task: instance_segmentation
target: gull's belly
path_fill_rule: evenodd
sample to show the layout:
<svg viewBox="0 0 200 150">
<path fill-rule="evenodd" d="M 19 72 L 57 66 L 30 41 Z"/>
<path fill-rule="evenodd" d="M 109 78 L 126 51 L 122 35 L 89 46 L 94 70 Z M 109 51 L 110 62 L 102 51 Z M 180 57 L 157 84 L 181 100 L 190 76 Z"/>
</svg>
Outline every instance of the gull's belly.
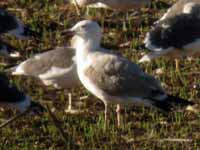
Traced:
<svg viewBox="0 0 200 150">
<path fill-rule="evenodd" d="M 108 97 L 107 94 L 95 85 L 84 73 L 84 70 L 78 69 L 78 75 L 81 82 L 88 91 L 89 91 L 94 95 L 103 101 L 107 102 L 106 96 L 107 97 Z"/>
</svg>

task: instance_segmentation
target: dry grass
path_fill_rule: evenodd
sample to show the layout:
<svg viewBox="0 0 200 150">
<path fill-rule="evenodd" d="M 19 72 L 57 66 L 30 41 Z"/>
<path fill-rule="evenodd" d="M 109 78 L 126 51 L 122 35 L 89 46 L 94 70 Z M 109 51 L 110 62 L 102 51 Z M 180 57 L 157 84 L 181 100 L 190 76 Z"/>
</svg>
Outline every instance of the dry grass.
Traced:
<svg viewBox="0 0 200 150">
<path fill-rule="evenodd" d="M 41 116 L 26 116 L 0 131 L 0 149 L 31 150 L 47 149 L 56 150 L 67 149 L 73 149 L 77 148 L 82 149 L 197 149 L 200 145 L 200 122 L 199 113 L 193 113 L 185 110 L 173 112 L 166 114 L 154 109 L 139 108 L 125 109 L 123 116 L 123 126 L 119 130 L 116 125 L 116 114 L 112 105 L 110 109 L 110 124 L 107 131 L 102 130 L 104 121 L 103 116 L 104 106 L 101 101 L 95 98 L 82 88 L 74 90 L 72 94 L 73 98 L 73 107 L 79 109 L 85 109 L 86 113 L 74 115 L 65 114 L 64 110 L 67 106 L 67 92 L 45 87 L 37 80 L 26 77 L 10 77 L 20 88 L 28 93 L 34 100 L 46 103 L 50 103 L 52 109 L 54 109 L 54 114 L 57 116 L 61 126 L 68 135 L 69 141 L 67 145 L 46 112 Z M 84 19 L 93 19 L 99 22 L 104 31 L 104 36 L 103 43 L 106 47 L 115 49 L 131 60 L 136 63 L 141 56 L 141 52 L 146 51 L 140 48 L 145 34 L 149 29 L 152 23 L 160 17 L 166 10 L 166 6 L 162 5 L 158 2 L 154 2 L 151 9 L 143 9 L 142 12 L 132 18 L 129 11 L 129 18 L 124 27 L 123 20 L 124 14 L 108 10 L 84 9 L 81 10 L 81 19 L 76 15 L 74 7 L 59 0 L 25 0 L 11 1 L 1 0 L 0 6 L 5 7 L 15 14 L 34 29 L 42 33 L 42 37 L 41 41 L 32 40 L 28 41 L 20 41 L 10 37 L 5 37 L 22 52 L 24 56 L 21 60 L 9 62 L 15 64 L 25 59 L 34 53 L 42 52 L 43 50 L 66 44 L 66 40 L 59 35 L 61 31 L 73 25 L 78 21 Z M 181 74 L 180 75 L 175 72 L 174 62 L 162 58 L 156 60 L 149 64 L 139 65 L 147 72 L 155 76 L 164 83 L 166 90 L 172 94 L 180 96 L 187 99 L 191 99 L 198 104 L 200 99 L 200 80 L 199 76 L 200 64 L 200 59 L 196 59 L 189 61 L 187 59 L 181 60 Z M 7 119 L 13 115 L 12 111 L 7 110 L 0 113 L 1 118 Z M 162 67 L 165 73 L 161 75 L 156 75 L 156 69 Z M 85 100 L 78 99 L 87 94 L 89 98 Z M 74 144 L 72 146 L 70 140 L 73 140 Z"/>
</svg>

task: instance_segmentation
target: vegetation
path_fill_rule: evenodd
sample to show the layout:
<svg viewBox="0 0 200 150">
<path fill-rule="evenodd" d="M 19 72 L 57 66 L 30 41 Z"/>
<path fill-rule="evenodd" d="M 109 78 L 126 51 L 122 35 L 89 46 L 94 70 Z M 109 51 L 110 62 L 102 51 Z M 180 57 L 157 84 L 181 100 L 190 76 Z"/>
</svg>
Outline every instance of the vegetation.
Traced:
<svg viewBox="0 0 200 150">
<path fill-rule="evenodd" d="M 83 88 L 72 90 L 72 103 L 74 109 L 84 110 L 84 113 L 76 114 L 66 114 L 64 110 L 68 107 L 68 91 L 60 90 L 56 90 L 51 87 L 45 87 L 39 80 L 28 77 L 15 77 L 9 76 L 12 81 L 21 89 L 29 94 L 34 100 L 49 104 L 51 109 L 57 117 L 60 124 L 68 138 L 64 141 L 62 136 L 53 122 L 48 112 L 37 116 L 27 115 L 6 127 L 0 130 L 0 149 L 29 150 L 39 150 L 48 149 L 52 150 L 71 149 L 163 149 L 198 149 L 200 146 L 200 120 L 199 113 L 179 109 L 173 112 L 165 113 L 155 109 L 143 108 L 126 108 L 122 114 L 123 124 L 121 128 L 117 128 L 116 119 L 115 106 L 111 106 L 109 115 L 110 119 L 108 130 L 103 130 L 104 118 L 104 106 L 102 102 L 93 96 Z M 146 33 L 150 28 L 154 21 L 161 17 L 171 3 L 171 1 L 164 2 L 154 1 L 150 8 L 145 8 L 138 14 L 132 16 L 132 11 L 127 14 L 126 21 L 125 18 L 126 14 L 114 11 L 101 9 L 81 9 L 81 17 L 77 16 L 76 11 L 74 6 L 60 0 L 0 0 L 0 7 L 4 7 L 15 14 L 33 29 L 43 34 L 41 40 L 18 40 L 9 36 L 4 37 L 24 55 L 20 60 L 9 61 L 9 65 L 13 65 L 20 62 L 35 53 L 38 53 L 57 46 L 69 45 L 67 39 L 62 37 L 60 33 L 65 29 L 71 27 L 80 20 L 87 19 L 95 19 L 101 26 L 104 33 L 103 45 L 108 48 L 113 49 L 127 57 L 137 64 L 139 58 L 141 58 L 141 54 L 147 50 L 142 48 L 142 42 Z M 175 71 L 175 64 L 173 60 L 168 60 L 164 58 L 160 58 L 148 64 L 140 64 L 143 70 L 159 79 L 168 92 L 174 95 L 177 95 L 183 98 L 192 100 L 197 104 L 196 109 L 199 110 L 200 90 L 200 59 L 182 59 L 180 62 L 181 73 L 180 74 Z M 1 122 L 17 113 L 9 110 L 0 111 Z M 156 72 L 158 68 L 163 68 L 161 75 Z M 88 96 L 88 98 L 80 100 L 84 96 Z M 1 66 L 2 71 L 6 66 Z"/>
</svg>

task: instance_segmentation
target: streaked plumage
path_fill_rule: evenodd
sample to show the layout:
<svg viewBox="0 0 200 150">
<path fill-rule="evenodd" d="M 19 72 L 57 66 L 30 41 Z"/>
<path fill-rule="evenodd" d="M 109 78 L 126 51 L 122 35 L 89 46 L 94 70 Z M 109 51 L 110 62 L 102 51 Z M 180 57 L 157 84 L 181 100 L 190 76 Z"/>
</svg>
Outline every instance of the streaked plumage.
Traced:
<svg viewBox="0 0 200 150">
<path fill-rule="evenodd" d="M 107 109 L 107 105 L 110 103 L 121 105 L 134 105 L 156 107 L 166 110 L 170 110 L 172 108 L 171 101 L 172 97 L 167 94 L 161 86 L 159 81 L 145 73 L 135 64 L 123 57 L 112 53 L 109 51 L 100 47 L 100 42 L 102 34 L 99 25 L 95 22 L 89 20 L 85 20 L 78 23 L 73 27 L 70 30 L 75 33 L 76 39 L 76 43 L 73 44 L 76 45 L 76 54 L 78 74 L 80 80 L 87 90 L 88 90 L 94 95 L 103 101 L 105 105 L 105 121 L 106 119 Z M 173 97 L 175 103 L 191 104 L 190 102 L 176 97 Z"/>
</svg>

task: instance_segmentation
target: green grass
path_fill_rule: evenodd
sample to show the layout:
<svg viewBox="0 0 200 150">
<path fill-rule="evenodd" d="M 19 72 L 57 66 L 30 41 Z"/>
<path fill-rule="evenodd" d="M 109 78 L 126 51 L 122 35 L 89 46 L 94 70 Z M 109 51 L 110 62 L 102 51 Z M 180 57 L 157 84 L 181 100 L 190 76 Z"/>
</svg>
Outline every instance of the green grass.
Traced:
<svg viewBox="0 0 200 150">
<path fill-rule="evenodd" d="M 68 137 L 67 143 L 64 142 L 62 137 L 53 123 L 48 113 L 45 113 L 39 116 L 32 116 L 28 115 L 7 126 L 0 131 L 0 149 L 29 150 L 38 150 L 49 149 L 53 150 L 70 149 L 133 149 L 196 149 L 200 147 L 200 119 L 199 114 L 195 114 L 184 110 L 173 112 L 166 114 L 154 109 L 142 108 L 125 109 L 122 115 L 123 124 L 121 128 L 117 128 L 116 123 L 116 115 L 114 106 L 110 106 L 109 111 L 109 125 L 106 131 L 103 129 L 104 121 L 104 106 L 102 102 L 88 93 L 84 88 L 73 90 L 72 95 L 74 108 L 87 110 L 86 113 L 76 115 L 66 114 L 64 111 L 67 106 L 67 92 L 43 86 L 38 80 L 27 77 L 10 77 L 11 80 L 22 90 L 27 92 L 34 100 L 52 104 L 50 108 L 55 109 L 54 113 L 60 121 L 62 127 Z M 72 26 L 77 22 L 83 19 L 93 19 L 99 22 L 104 31 L 103 45 L 120 52 L 131 60 L 136 63 L 144 50 L 137 51 L 142 43 L 146 32 L 150 29 L 152 22 L 159 18 L 166 10 L 166 8 L 158 7 L 158 3 L 154 3 L 153 7 L 147 13 L 146 10 L 133 19 L 130 16 L 124 28 L 123 21 L 125 14 L 107 10 L 102 10 L 90 9 L 87 13 L 85 8 L 81 10 L 81 19 L 76 15 L 74 7 L 59 0 L 19 0 L 15 2 L 4 0 L 0 2 L 0 6 L 6 7 L 34 29 L 42 33 L 42 38 L 41 42 L 33 40 L 25 41 L 20 41 L 10 37 L 5 37 L 12 44 L 16 46 L 24 55 L 22 59 L 10 63 L 14 64 L 18 63 L 35 53 L 41 52 L 46 49 L 66 44 L 66 39 L 60 36 L 61 31 Z M 182 74 L 178 75 L 175 71 L 174 61 L 161 58 L 149 64 L 140 64 L 143 70 L 156 77 L 164 84 L 167 91 L 172 94 L 180 96 L 187 99 L 191 99 L 198 104 L 200 99 L 199 89 L 200 77 L 199 79 L 200 59 L 189 61 L 185 59 L 181 61 L 181 66 Z M 7 119 L 16 113 L 9 110 L 5 110 L 0 113 L 0 118 Z M 162 75 L 156 75 L 155 70 L 162 67 L 165 73 Z M 87 94 L 89 98 L 85 100 L 78 99 Z M 179 141 L 172 141 L 172 139 L 183 139 Z M 195 84 L 198 88 L 193 88 Z M 70 144 L 71 139 L 74 144 Z"/>
</svg>

